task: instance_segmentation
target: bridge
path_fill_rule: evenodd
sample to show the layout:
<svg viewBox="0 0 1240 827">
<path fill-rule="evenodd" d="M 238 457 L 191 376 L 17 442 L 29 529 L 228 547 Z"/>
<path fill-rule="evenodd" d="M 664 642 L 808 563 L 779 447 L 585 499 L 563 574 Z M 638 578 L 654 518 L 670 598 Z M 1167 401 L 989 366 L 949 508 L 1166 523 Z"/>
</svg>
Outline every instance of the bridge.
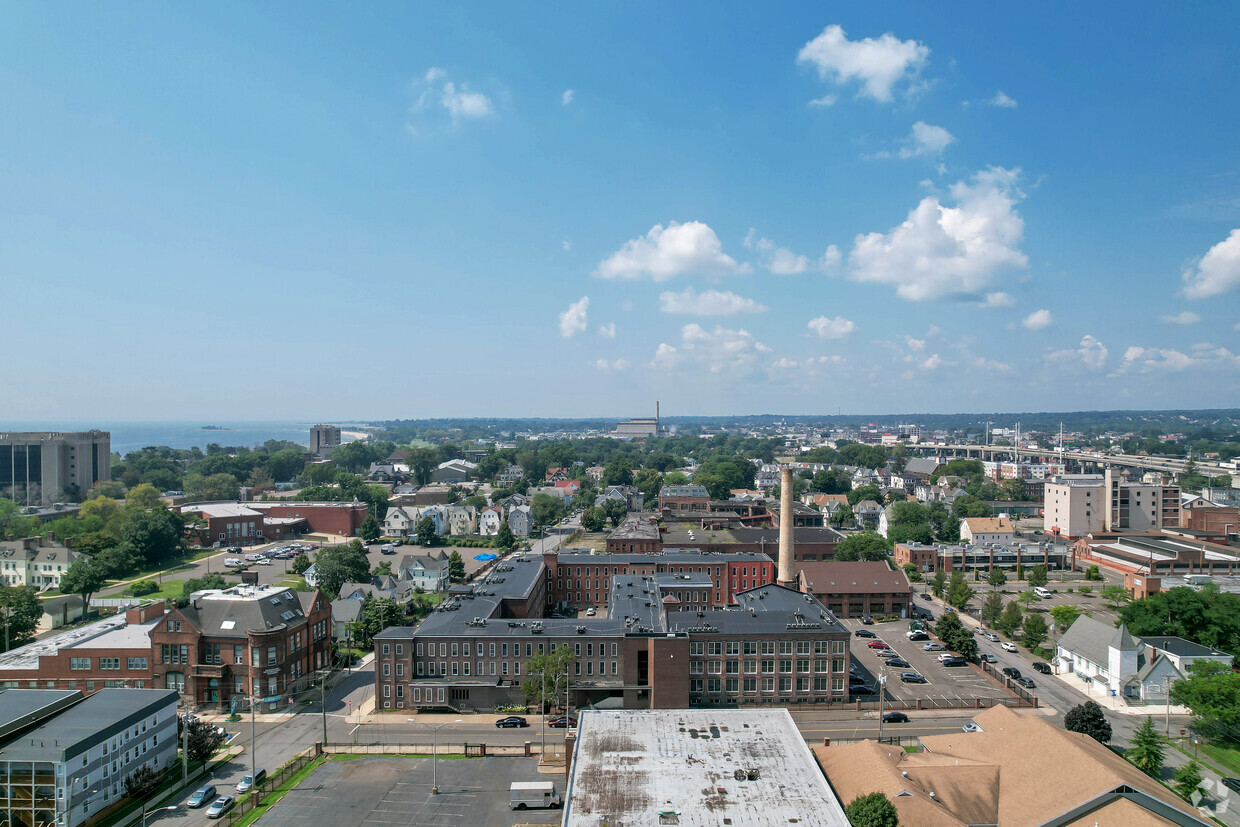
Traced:
<svg viewBox="0 0 1240 827">
<path fill-rule="evenodd" d="M 1170 474 L 1177 477 L 1184 474 L 1187 460 L 1171 458 L 1072 450 L 1058 451 L 1049 449 L 1017 448 L 1010 446 L 981 445 L 971 444 L 958 445 L 924 443 L 906 445 L 909 450 L 932 452 L 957 457 L 993 460 L 1042 457 L 1078 463 L 1083 467 L 1089 465 L 1100 467 L 1128 467 Z"/>
</svg>

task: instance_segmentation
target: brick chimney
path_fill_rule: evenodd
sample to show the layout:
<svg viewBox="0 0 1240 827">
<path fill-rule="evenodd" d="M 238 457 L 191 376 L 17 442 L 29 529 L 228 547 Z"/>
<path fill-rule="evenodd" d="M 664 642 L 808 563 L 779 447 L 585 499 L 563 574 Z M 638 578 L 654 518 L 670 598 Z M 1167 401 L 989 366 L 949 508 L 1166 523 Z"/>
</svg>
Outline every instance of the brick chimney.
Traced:
<svg viewBox="0 0 1240 827">
<path fill-rule="evenodd" d="M 794 538 L 794 486 L 793 471 L 791 467 L 785 466 L 781 471 L 781 499 L 779 529 L 778 585 L 796 589 L 797 585 L 793 564 L 795 539 Z"/>
</svg>

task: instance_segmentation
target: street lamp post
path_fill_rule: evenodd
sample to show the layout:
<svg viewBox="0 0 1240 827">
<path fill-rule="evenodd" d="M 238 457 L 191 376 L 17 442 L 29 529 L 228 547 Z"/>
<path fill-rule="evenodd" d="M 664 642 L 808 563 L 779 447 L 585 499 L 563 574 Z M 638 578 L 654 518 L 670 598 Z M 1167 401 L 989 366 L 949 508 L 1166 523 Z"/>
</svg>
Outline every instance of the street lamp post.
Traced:
<svg viewBox="0 0 1240 827">
<path fill-rule="evenodd" d="M 157 808 L 155 810 L 147 811 L 144 808 L 142 819 L 142 827 L 146 827 L 147 819 L 151 814 L 166 811 L 174 811 L 178 809 L 176 806 L 167 806 L 163 807 Z"/>
<path fill-rule="evenodd" d="M 433 776 L 432 795 L 439 795 L 439 790 L 437 780 L 437 759 L 438 755 L 437 744 L 437 734 L 439 730 L 453 723 L 460 723 L 461 719 L 437 725 L 432 725 L 409 718 L 408 722 L 423 726 L 431 729 L 433 736 Z"/>
</svg>

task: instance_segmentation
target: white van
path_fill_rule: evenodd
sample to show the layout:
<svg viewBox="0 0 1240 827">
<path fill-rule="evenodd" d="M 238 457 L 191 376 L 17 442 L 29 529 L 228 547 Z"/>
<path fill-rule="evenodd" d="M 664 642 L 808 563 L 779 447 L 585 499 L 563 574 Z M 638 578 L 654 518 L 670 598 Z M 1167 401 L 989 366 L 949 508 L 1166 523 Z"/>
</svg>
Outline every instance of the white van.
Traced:
<svg viewBox="0 0 1240 827">
<path fill-rule="evenodd" d="M 245 561 L 250 562 L 257 562 L 265 557 L 261 554 L 245 554 L 244 557 Z"/>
<path fill-rule="evenodd" d="M 1052 594 L 1047 588 L 1039 586 L 1034 588 L 1034 592 L 1042 599 L 1051 599 Z"/>
<path fill-rule="evenodd" d="M 225 559 L 224 564 L 227 567 L 239 567 L 243 564 L 241 558 L 230 557 Z"/>
<path fill-rule="evenodd" d="M 554 782 L 546 781 L 537 782 L 512 782 L 510 788 L 510 808 L 516 810 L 523 810 L 529 808 L 559 808 L 563 803 L 556 789 Z"/>
</svg>

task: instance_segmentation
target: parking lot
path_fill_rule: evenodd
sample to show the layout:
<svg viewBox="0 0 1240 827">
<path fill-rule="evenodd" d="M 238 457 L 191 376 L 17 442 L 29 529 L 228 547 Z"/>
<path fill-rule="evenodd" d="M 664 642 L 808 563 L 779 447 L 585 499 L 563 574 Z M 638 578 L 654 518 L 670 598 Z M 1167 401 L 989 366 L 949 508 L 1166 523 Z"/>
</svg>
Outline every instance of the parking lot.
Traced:
<svg viewBox="0 0 1240 827">
<path fill-rule="evenodd" d="M 433 768 L 431 758 L 375 757 L 328 761 L 284 797 L 258 821 L 264 827 L 304 827 L 308 824 L 341 825 L 452 825 L 456 827 L 467 825 L 560 824 L 560 809 L 512 811 L 509 807 L 509 784 L 514 781 L 553 781 L 562 796 L 562 775 L 539 775 L 535 758 L 439 759 L 438 764 L 439 795 L 432 795 Z"/>
<path fill-rule="evenodd" d="M 873 625 L 864 625 L 857 618 L 840 621 L 854 634 L 851 640 L 852 664 L 869 686 L 875 686 L 880 675 L 887 675 L 887 698 L 912 703 L 921 700 L 927 706 L 933 706 L 936 701 L 957 703 L 978 698 L 988 699 L 1007 696 L 1006 692 L 973 665 L 946 667 L 939 662 L 940 651 L 925 651 L 925 644 L 939 642 L 932 635 L 930 641 L 910 641 L 906 635 L 909 630 L 909 621 L 905 619 Z M 889 667 L 886 660 L 878 656 L 877 651 L 867 645 L 875 640 L 882 641 L 909 663 L 909 667 Z M 923 684 L 902 682 L 900 674 L 905 671 L 917 672 L 927 681 Z M 874 633 L 875 638 L 862 638 L 855 635 L 857 628 Z M 877 700 L 878 695 L 857 695 L 859 700 Z"/>
</svg>

